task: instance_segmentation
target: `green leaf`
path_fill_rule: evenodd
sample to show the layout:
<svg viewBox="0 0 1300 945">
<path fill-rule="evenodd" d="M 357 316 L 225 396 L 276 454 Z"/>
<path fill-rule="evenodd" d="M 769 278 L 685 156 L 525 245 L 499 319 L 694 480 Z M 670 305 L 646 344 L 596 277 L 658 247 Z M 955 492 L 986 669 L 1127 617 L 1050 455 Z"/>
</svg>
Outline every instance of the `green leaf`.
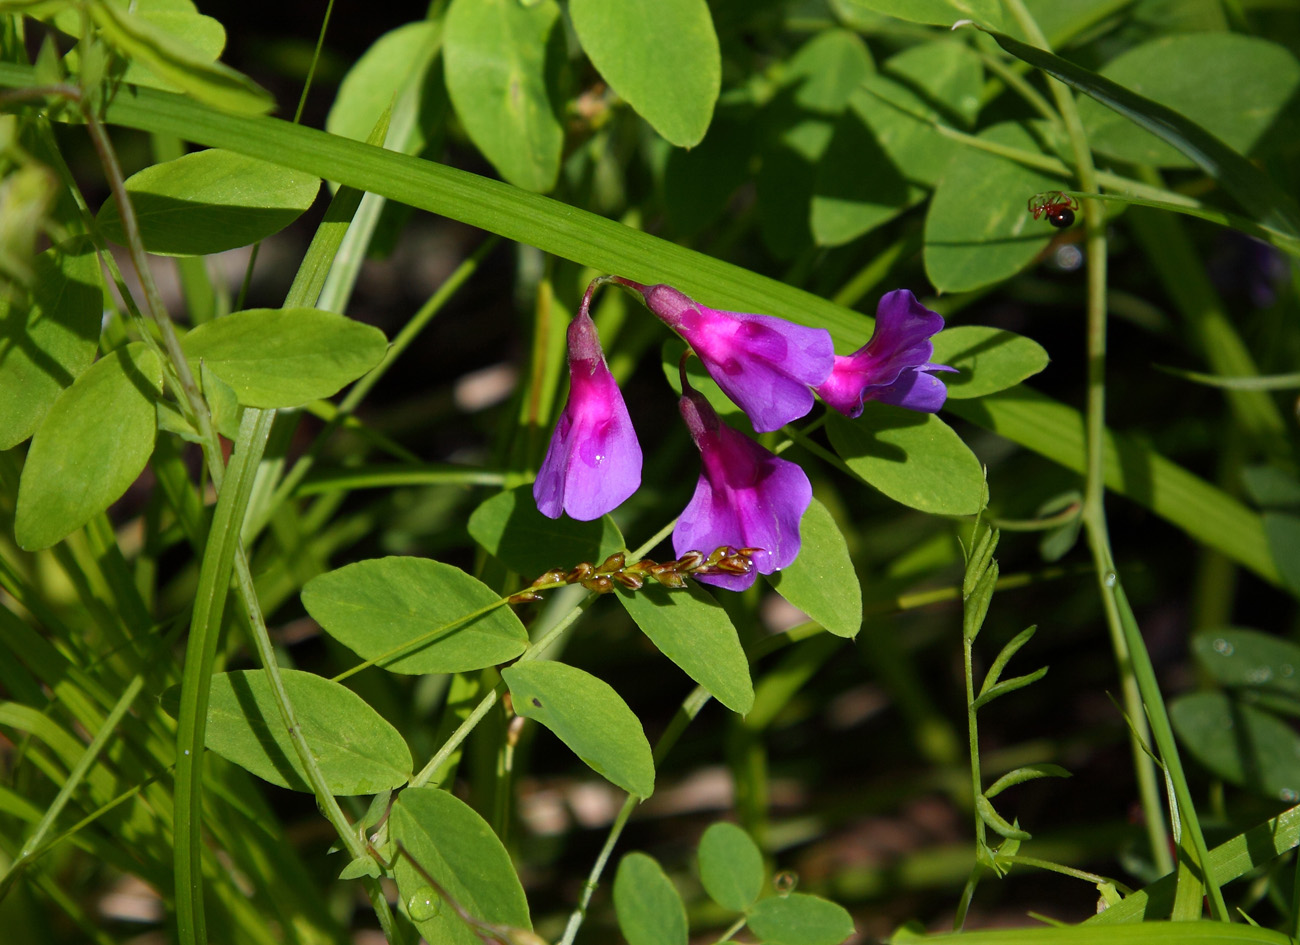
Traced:
<svg viewBox="0 0 1300 945">
<path fill-rule="evenodd" d="M 34 435 L 20 479 L 15 516 L 15 534 L 19 545 L 29 551 L 51 546 L 115 502 L 140 474 L 153 450 L 156 432 L 155 401 L 162 389 L 162 367 L 155 353 L 142 343 L 134 343 L 101 358 L 59 395 Z"/>
<path fill-rule="evenodd" d="M 979 817 L 983 822 L 1001 836 L 1011 840 L 1026 840 L 1031 839 L 1031 834 L 1008 821 L 999 814 L 987 797 L 983 794 L 979 794 L 975 799 L 976 810 Z"/>
<path fill-rule="evenodd" d="M 287 309 L 250 309 L 212 320 L 190 331 L 181 341 L 188 361 L 201 363 L 233 389 L 241 405 L 263 408 L 284 408 L 297 406 L 332 395 L 376 366 L 387 352 L 387 340 L 380 330 L 331 312 L 307 308 Z"/>
<path fill-rule="evenodd" d="M 501 671 L 510 690 L 515 714 L 538 722 L 548 728 L 593 770 L 629 793 L 644 799 L 653 793 L 655 773 L 651 750 L 640 722 L 613 688 L 598 678 L 570 665 L 551 661 L 534 660 L 518 663 Z"/>
<path fill-rule="evenodd" d="M 531 485 L 525 485 L 496 495 L 479 505 L 470 516 L 467 528 L 472 538 L 509 568 L 531 579 L 555 568 L 570 569 L 582 561 L 600 565 L 611 553 L 626 550 L 624 539 L 610 517 L 606 515 L 597 520 L 582 522 L 564 516 L 554 520 L 542 515 L 536 508 Z"/>
<path fill-rule="evenodd" d="M 945 329 L 933 338 L 934 353 L 930 361 L 958 368 L 961 373 L 944 375 L 949 399 L 967 399 L 982 396 L 1009 388 L 1042 371 L 1050 360 L 1043 347 L 1030 338 L 996 328 L 971 325 Z"/>
<path fill-rule="evenodd" d="M 856 636 L 862 625 L 861 588 L 844 538 L 828 510 L 814 498 L 804 515 L 800 526 L 801 548 L 799 555 L 791 565 L 767 577 L 770 584 L 791 604 L 836 636 L 851 638 Z"/>
<path fill-rule="evenodd" d="M 1042 667 L 1030 673 L 1004 680 L 987 688 L 972 703 L 973 709 L 980 709 L 1002 696 L 1026 687 L 1043 678 L 1048 672 L 1048 667 Z"/>
<path fill-rule="evenodd" d="M 125 183 L 138 219 L 142 241 L 149 252 L 162 255 L 207 255 L 252 244 L 285 228 L 314 202 L 321 180 L 311 175 L 228 151 L 211 149 L 186 154 L 178 159 L 151 166 L 131 176 Z M 125 237 L 116 200 L 111 198 L 99 211 L 97 221 L 107 237 L 124 246 Z"/>
<path fill-rule="evenodd" d="M 569 12 L 581 45 L 598 71 L 615 92 L 628 102 L 661 136 L 678 147 L 693 147 L 705 137 L 719 93 L 721 77 L 720 47 L 706 0 L 570 0 Z"/>
<path fill-rule="evenodd" d="M 550 76 L 557 55 L 552 46 L 563 37 L 558 3 L 548 0 L 527 4 L 514 0 L 453 0 L 446 16 L 444 35 L 445 77 L 450 98 L 469 137 L 505 180 L 519 187 L 540 193 L 553 189 L 559 169 L 564 133 L 552 99 Z"/>
<path fill-rule="evenodd" d="M 366 142 L 374 127 L 377 116 L 383 114 L 394 102 L 395 97 L 414 76 L 423 75 L 434 63 L 441 46 L 442 23 L 430 20 L 419 20 L 394 29 L 377 39 L 348 72 L 344 78 L 326 120 L 327 132 Z"/>
<path fill-rule="evenodd" d="M 1005 667 L 1018 651 L 1032 639 L 1037 629 L 1037 625 L 1033 625 L 1018 634 L 1003 647 L 986 673 L 980 689 L 979 696 L 991 687 L 997 684 Z M 983 583 L 982 574 L 981 579 L 978 583 Z M 997 575 L 995 570 L 994 581 Z M 992 565 L 996 570 L 996 564 Z"/>
<path fill-rule="evenodd" d="M 839 0 L 847 7 L 890 16 L 910 22 L 949 27 L 963 19 L 971 19 L 983 25 L 1001 25 L 1001 5 L 999 0 Z"/>
<path fill-rule="evenodd" d="M 946 40 L 914 46 L 888 59 L 877 73 L 865 77 L 850 99 L 850 108 L 836 125 L 833 137 L 817 167 L 811 211 L 811 227 L 820 244 L 839 245 L 862 235 L 925 197 L 943 173 L 951 156 L 962 147 L 931 128 L 931 121 L 969 126 L 978 112 L 978 98 L 970 92 L 982 82 L 982 68 L 977 55 L 964 44 Z"/>
<path fill-rule="evenodd" d="M 1055 233 L 1053 228 L 1033 219 L 1026 202 L 1036 193 L 1061 187 L 1060 180 L 985 151 L 964 149 L 953 156 L 934 193 L 926 219 L 924 260 L 927 275 L 940 292 L 967 291 L 993 284 L 1018 273 L 1036 259 Z M 979 133 L 981 139 L 1035 153 L 1040 147 L 1027 131 L 1017 124 L 1001 123 Z"/>
<path fill-rule="evenodd" d="M 839 905 L 811 895 L 792 893 L 784 897 L 773 897 L 760 900 L 749 914 L 747 922 L 750 929 L 765 945 L 838 945 L 854 933 L 854 923 L 848 912 Z"/>
<path fill-rule="evenodd" d="M 137 60 L 158 78 L 192 96 L 199 101 L 225 111 L 249 114 L 264 114 L 276 106 L 272 96 L 246 76 L 220 63 L 211 61 L 204 52 L 169 32 L 165 27 L 105 3 L 94 3 L 86 8 L 108 42 L 123 54 L 128 61 Z"/>
<path fill-rule="evenodd" d="M 1229 628 L 1214 631 L 1198 633 L 1191 638 L 1190 648 L 1197 662 L 1208 675 L 1222 686 L 1277 690 L 1300 695 L 1300 646 L 1289 640 L 1250 629 Z"/>
<path fill-rule="evenodd" d="M 471 808 L 444 790 L 415 786 L 402 792 L 393 808 L 390 823 L 390 836 L 411 858 L 399 853 L 394 869 L 402 906 L 426 941 L 443 945 L 483 945 L 483 940 L 430 885 L 420 870 L 426 871 L 459 907 L 481 922 L 518 929 L 532 929 L 527 902 L 510 857 L 491 827 Z"/>
<path fill-rule="evenodd" d="M 1300 235 L 1300 210 L 1293 199 L 1262 170 L 1201 126 L 1173 109 L 1140 95 L 1104 77 L 1045 51 L 991 30 L 990 35 L 1009 53 L 1037 67 L 1143 127 L 1182 152 L 1207 174 L 1220 182 L 1235 199 L 1261 223 L 1292 235 Z"/>
<path fill-rule="evenodd" d="M 679 893 L 656 861 L 646 854 L 635 852 L 624 856 L 620 862 L 613 885 L 613 900 L 619 927 L 629 945 L 685 945 L 688 941 L 688 925 L 685 907 Z"/>
<path fill-rule="evenodd" d="M 710 825 L 701 838 L 698 850 L 700 878 L 705 890 L 714 901 L 728 910 L 739 912 L 747 911 L 757 899 L 762 890 L 765 871 L 761 852 L 749 834 L 739 826 L 724 821 Z"/>
<path fill-rule="evenodd" d="M 1287 724 L 1275 716 L 1219 692 L 1197 692 L 1173 700 L 1169 708 L 1170 719 L 1181 742 L 1196 759 L 1218 777 L 1268 797 L 1294 803 L 1300 796 L 1300 736 Z"/>
<path fill-rule="evenodd" d="M 1300 65 L 1286 47 L 1255 37 L 1223 32 L 1164 36 L 1131 49 L 1107 63 L 1099 75 L 1184 116 L 1240 154 L 1249 154 L 1274 126 L 1287 102 L 1300 90 Z M 1094 99 L 1084 98 L 1078 106 L 1092 148 L 1122 161 L 1168 167 L 1194 167 L 1194 163 L 1184 154 L 1139 125 Z M 1214 62 L 1214 69 L 1189 68 L 1189 64 Z"/>
<path fill-rule="evenodd" d="M 1068 778 L 1072 776 L 1068 770 L 1058 765 L 1050 763 L 1038 763 L 1019 767 L 1005 774 L 999 778 L 983 793 L 986 798 L 995 797 L 1007 788 L 1032 780 L 1048 777 Z"/>
<path fill-rule="evenodd" d="M 1262 520 L 1269 547 L 1283 584 L 1294 594 L 1300 597 L 1300 514 L 1290 511 L 1266 510 L 1262 516 Z"/>
<path fill-rule="evenodd" d="M 0 296 L 0 450 L 8 450 L 31 435 L 63 390 L 91 366 L 98 342 L 104 302 L 98 258 L 90 241 L 83 240 L 43 252 L 32 261 L 33 277 L 28 298 Z"/>
<path fill-rule="evenodd" d="M 338 683 L 311 673 L 294 670 L 280 670 L 283 683 L 298 720 L 301 735 L 313 755 L 330 790 L 335 795 L 366 795 L 405 784 L 412 774 L 412 758 L 403 737 L 357 694 Z M 215 674 L 212 678 L 205 741 L 206 747 L 268 782 L 299 791 L 312 791 L 282 719 L 267 678 L 260 669 Z M 175 703 L 178 686 L 164 695 L 164 703 Z"/>
<path fill-rule="evenodd" d="M 411 641 L 413 648 L 378 664 L 389 671 L 408 674 L 465 672 L 511 660 L 527 649 L 528 637 L 520 621 L 507 606 L 497 606 L 500 596 L 459 569 L 437 561 L 413 557 L 390 557 L 361 561 L 310 579 L 302 590 L 302 604 L 325 631 L 365 659 L 376 659 Z M 428 638 L 427 642 L 415 646 L 414 641 Z"/>
<path fill-rule="evenodd" d="M 754 696 L 748 664 L 735 629 L 725 611 L 711 596 L 693 584 L 683 589 L 670 591 L 658 585 L 647 584 L 637 592 L 618 592 L 618 598 L 634 621 L 658 649 L 721 703 L 737 713 L 744 714 L 752 708 Z"/>
<path fill-rule="evenodd" d="M 978 513 L 984 502 L 984 480 L 982 466 L 963 441 L 937 415 L 920 413 L 869 401 L 860 417 L 852 420 L 835 413 L 829 416 L 827 427 L 832 446 L 853 472 L 882 493 L 909 507 L 936 514 L 963 515 Z"/>
</svg>

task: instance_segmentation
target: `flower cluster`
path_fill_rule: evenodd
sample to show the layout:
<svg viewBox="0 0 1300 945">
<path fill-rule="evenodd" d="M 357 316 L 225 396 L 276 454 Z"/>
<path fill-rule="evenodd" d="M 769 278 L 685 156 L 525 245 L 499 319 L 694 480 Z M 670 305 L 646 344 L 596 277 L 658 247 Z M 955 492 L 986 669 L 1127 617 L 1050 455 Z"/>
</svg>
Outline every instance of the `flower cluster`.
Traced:
<svg viewBox="0 0 1300 945">
<path fill-rule="evenodd" d="M 878 307 L 876 328 L 867 344 L 849 356 L 835 356 L 829 331 L 797 325 L 773 316 L 710 310 L 668 285 L 646 286 L 618 276 L 594 280 L 568 330 L 569 396 L 534 484 L 534 496 L 544 516 L 593 520 L 618 506 L 640 486 L 642 455 L 624 400 L 606 365 L 589 308 L 595 286 L 611 281 L 639 293 L 649 310 L 684 340 L 722 391 L 747 414 L 756 432 L 771 432 L 809 413 L 817 397 L 846 416 L 858 417 L 869 399 L 931 413 L 943 406 L 947 388 L 934 374 L 955 369 L 930 362 L 933 352 L 932 336 L 944 326 L 942 317 L 922 306 L 908 290 L 886 293 Z M 700 580 L 738 591 L 751 586 L 757 573 L 770 574 L 792 563 L 800 550 L 800 522 L 813 494 L 803 471 L 722 422 L 702 394 L 690 387 L 683 367 L 679 410 L 701 457 L 702 470 L 691 501 L 680 516 L 672 541 L 679 562 L 704 561 L 700 548 L 735 549 L 752 567 L 682 568 Z M 580 584 L 603 577 L 603 584 L 634 577 L 621 566 L 605 575 L 573 575 Z"/>
</svg>

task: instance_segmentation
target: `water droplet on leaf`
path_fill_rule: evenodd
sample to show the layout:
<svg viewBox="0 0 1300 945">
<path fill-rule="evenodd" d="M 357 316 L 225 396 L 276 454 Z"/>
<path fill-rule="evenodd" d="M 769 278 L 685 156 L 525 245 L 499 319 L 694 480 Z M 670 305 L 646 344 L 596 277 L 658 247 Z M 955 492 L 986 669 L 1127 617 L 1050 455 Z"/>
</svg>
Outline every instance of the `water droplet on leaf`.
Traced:
<svg viewBox="0 0 1300 945">
<path fill-rule="evenodd" d="M 435 918 L 441 912 L 442 900 L 431 887 L 423 886 L 407 901 L 407 911 L 413 921 L 422 922 Z"/>
</svg>

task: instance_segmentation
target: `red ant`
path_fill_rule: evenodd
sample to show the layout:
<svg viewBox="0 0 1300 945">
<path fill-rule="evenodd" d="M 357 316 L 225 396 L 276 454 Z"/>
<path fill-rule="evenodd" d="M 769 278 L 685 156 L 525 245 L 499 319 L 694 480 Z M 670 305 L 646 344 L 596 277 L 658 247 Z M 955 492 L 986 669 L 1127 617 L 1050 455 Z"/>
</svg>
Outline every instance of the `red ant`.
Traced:
<svg viewBox="0 0 1300 945">
<path fill-rule="evenodd" d="M 1047 220 L 1055 227 L 1063 229 L 1072 225 L 1075 221 L 1075 211 L 1079 209 L 1079 204 L 1076 199 L 1060 191 L 1037 194 L 1028 200 L 1028 209 L 1036 220 L 1045 214 Z"/>
</svg>

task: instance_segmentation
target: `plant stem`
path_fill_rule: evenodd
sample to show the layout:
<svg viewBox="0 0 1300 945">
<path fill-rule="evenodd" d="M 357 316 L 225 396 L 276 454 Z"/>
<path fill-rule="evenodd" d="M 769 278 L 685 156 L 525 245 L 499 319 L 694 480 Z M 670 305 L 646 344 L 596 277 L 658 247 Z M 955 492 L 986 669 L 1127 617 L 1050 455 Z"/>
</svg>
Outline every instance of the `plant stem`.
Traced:
<svg viewBox="0 0 1300 945">
<path fill-rule="evenodd" d="M 1206 850 L 1150 659 L 1121 589 L 1109 540 L 1104 504 L 1105 472 L 1104 468 L 1107 247 L 1102 208 L 1096 200 L 1085 199 L 1081 204 L 1086 229 L 1087 287 L 1087 368 L 1088 388 L 1085 416 L 1086 461 L 1083 518 L 1122 683 L 1126 710 L 1133 729 L 1132 750 L 1154 863 L 1167 872 L 1171 865 L 1155 767 L 1141 743 L 1153 734 L 1173 785 L 1185 826 L 1184 837 L 1209 892 L 1211 912 L 1216 919 L 1229 921 L 1222 895 L 1206 869 Z M 1099 188 L 1087 138 L 1069 87 L 1049 77 L 1048 82 L 1068 132 L 1081 190 L 1096 192 Z M 1031 43 L 1047 50 L 1047 41 L 1021 0 L 1008 0 L 1007 4 Z M 1200 896 L 1188 893 L 1187 900 L 1196 900 L 1198 913 Z"/>
</svg>

